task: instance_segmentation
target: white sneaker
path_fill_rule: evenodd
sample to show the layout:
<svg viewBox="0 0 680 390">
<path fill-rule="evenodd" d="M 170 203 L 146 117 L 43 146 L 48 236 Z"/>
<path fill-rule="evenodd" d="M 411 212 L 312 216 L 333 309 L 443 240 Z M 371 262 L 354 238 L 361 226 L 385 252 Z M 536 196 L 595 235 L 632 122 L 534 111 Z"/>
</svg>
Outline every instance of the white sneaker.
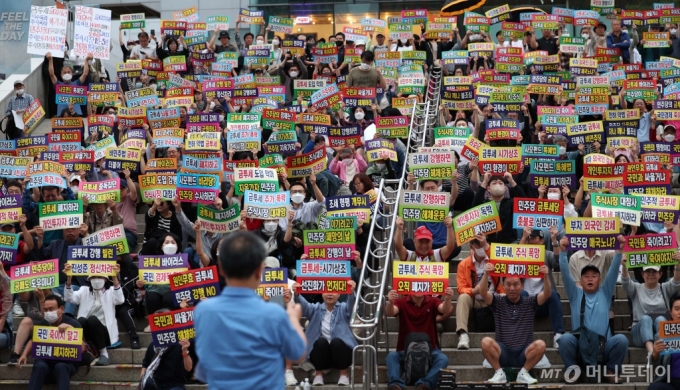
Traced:
<svg viewBox="0 0 680 390">
<path fill-rule="evenodd" d="M 541 359 L 534 367 L 534 368 L 543 369 L 550 368 L 551 366 L 551 364 L 547 358 L 545 354 L 544 354 Z"/>
<path fill-rule="evenodd" d="M 293 370 L 286 370 L 285 373 L 285 377 L 286 385 L 289 386 L 295 386 L 298 382 L 294 375 L 294 374 Z"/>
<path fill-rule="evenodd" d="M 17 299 L 14 303 L 13 308 L 13 314 L 16 316 L 25 316 L 25 314 L 18 300 Z"/>
<path fill-rule="evenodd" d="M 143 331 L 148 333 L 148 332 L 152 331 L 150 329 L 150 325 L 147 325 L 144 329 Z"/>
<path fill-rule="evenodd" d="M 470 343 L 469 335 L 466 333 L 461 333 L 459 336 L 459 341 L 457 347 L 457 349 L 465 350 L 469 349 L 469 341 Z"/>
<path fill-rule="evenodd" d="M 488 360 L 485 359 L 482 364 L 482 365 L 484 368 L 488 368 L 491 369 L 492 367 L 488 361 Z"/>
<path fill-rule="evenodd" d="M 507 380 L 505 372 L 501 369 L 500 369 L 495 372 L 494 376 L 487 381 L 487 383 L 507 383 Z M 518 382 L 519 380 L 519 375 L 518 377 Z"/>
<path fill-rule="evenodd" d="M 315 386 L 322 386 L 324 385 L 324 381 L 323 376 L 319 375 L 316 375 L 314 378 L 312 385 Z"/>
<path fill-rule="evenodd" d="M 561 338 L 562 334 L 558 333 L 557 332 L 554 336 L 553 341 L 553 347 L 557 349 L 558 347 L 559 349 L 558 340 Z"/>
<path fill-rule="evenodd" d="M 341 375 L 338 381 L 337 385 L 340 386 L 346 386 L 350 385 L 350 381 L 348 376 L 346 375 Z"/>
<path fill-rule="evenodd" d="M 518 375 L 517 376 L 516 381 L 517 383 L 530 384 L 534 384 L 538 382 L 538 381 L 529 374 L 529 372 L 525 371 L 520 371 Z"/>
</svg>

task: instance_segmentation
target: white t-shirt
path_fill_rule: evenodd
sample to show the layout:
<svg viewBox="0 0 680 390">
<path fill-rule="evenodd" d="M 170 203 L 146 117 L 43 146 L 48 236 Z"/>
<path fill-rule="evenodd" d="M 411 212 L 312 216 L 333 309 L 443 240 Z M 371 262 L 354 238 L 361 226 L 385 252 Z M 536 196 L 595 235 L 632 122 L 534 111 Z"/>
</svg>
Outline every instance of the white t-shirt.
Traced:
<svg viewBox="0 0 680 390">
<path fill-rule="evenodd" d="M 321 327 L 321 336 L 326 339 L 330 341 L 331 339 L 331 323 L 332 311 L 326 311 L 326 313 L 324 316 L 322 320 Z"/>
<path fill-rule="evenodd" d="M 433 254 L 434 260 L 437 262 L 443 262 L 443 260 L 441 254 L 441 248 L 433 250 Z M 416 254 L 415 261 L 429 262 L 431 257 L 427 256 L 421 257 Z M 407 257 L 404 261 L 414 261 L 412 260 L 411 260 L 414 253 L 413 251 L 407 250 Z"/>
<path fill-rule="evenodd" d="M 150 41 L 145 49 L 141 45 L 137 45 L 131 50 L 130 56 L 134 56 L 136 55 L 138 59 L 145 59 L 149 57 L 157 58 L 156 51 L 156 44 L 154 41 Z"/>
<path fill-rule="evenodd" d="M 481 262 L 478 262 L 473 259 L 473 263 L 476 271 L 477 279 L 474 285 L 475 287 L 480 282 L 484 273 L 486 265 L 488 258 Z M 495 290 L 494 285 L 489 277 L 489 285 L 488 292 L 493 293 Z M 483 299 L 481 295 L 477 294 L 475 297 L 476 300 L 482 301 Z"/>
</svg>

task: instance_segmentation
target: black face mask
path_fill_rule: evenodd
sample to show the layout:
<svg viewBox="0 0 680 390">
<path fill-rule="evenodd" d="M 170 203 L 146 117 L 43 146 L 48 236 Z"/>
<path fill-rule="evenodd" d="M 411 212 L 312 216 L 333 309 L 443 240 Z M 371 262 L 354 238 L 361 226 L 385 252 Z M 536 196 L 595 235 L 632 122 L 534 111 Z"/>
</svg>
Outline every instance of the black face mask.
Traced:
<svg viewBox="0 0 680 390">
<path fill-rule="evenodd" d="M 336 46 L 340 47 L 343 46 L 344 42 L 345 41 L 338 41 L 336 40 L 335 42 Z"/>
</svg>

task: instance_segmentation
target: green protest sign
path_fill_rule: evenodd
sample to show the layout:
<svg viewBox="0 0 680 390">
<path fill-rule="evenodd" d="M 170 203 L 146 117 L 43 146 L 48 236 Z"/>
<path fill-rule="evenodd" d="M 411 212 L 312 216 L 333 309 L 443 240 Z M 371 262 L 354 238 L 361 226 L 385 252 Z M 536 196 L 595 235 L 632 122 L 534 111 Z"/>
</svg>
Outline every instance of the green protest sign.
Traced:
<svg viewBox="0 0 680 390">
<path fill-rule="evenodd" d="M 398 215 L 402 217 L 405 221 L 432 222 L 442 222 L 449 213 L 450 194 L 441 192 L 403 191 L 398 208 Z"/>
<path fill-rule="evenodd" d="M 607 218 L 616 217 L 620 218 L 621 223 L 636 226 L 640 226 L 641 218 L 641 198 L 636 195 L 591 193 L 592 215 L 593 218 Z"/>
</svg>

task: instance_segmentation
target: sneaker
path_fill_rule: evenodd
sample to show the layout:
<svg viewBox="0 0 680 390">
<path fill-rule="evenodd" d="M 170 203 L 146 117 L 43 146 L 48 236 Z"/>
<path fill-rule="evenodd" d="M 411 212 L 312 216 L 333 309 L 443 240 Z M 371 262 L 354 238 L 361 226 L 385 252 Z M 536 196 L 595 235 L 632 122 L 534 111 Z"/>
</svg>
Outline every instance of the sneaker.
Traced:
<svg viewBox="0 0 680 390">
<path fill-rule="evenodd" d="M 495 372 L 494 376 L 487 381 L 487 383 L 507 383 L 507 380 L 505 372 L 501 369 L 500 369 Z M 518 379 L 519 381 L 519 377 L 518 375 Z"/>
<path fill-rule="evenodd" d="M 147 325 L 144 329 L 143 331 L 149 333 L 150 331 L 150 325 Z"/>
<path fill-rule="evenodd" d="M 19 301 L 20 300 L 16 300 L 13 305 L 13 312 L 14 316 L 25 316 L 25 314 L 23 310 Z"/>
<path fill-rule="evenodd" d="M 100 356 L 96 364 L 94 365 L 99 366 L 108 366 L 110 363 L 109 357 L 107 356 Z"/>
<path fill-rule="evenodd" d="M 553 347 L 557 349 L 559 348 L 558 340 L 561 338 L 562 334 L 558 333 L 557 332 L 554 336 L 553 341 Z"/>
<path fill-rule="evenodd" d="M 9 366 L 15 366 L 18 364 L 19 354 L 12 352 L 12 353 L 7 364 Z"/>
<path fill-rule="evenodd" d="M 122 342 L 120 340 L 115 343 L 107 347 L 107 349 L 114 349 L 119 348 L 122 344 Z"/>
<path fill-rule="evenodd" d="M 488 360 L 485 359 L 482 364 L 482 365 L 484 368 L 488 368 L 491 369 L 492 367 L 488 361 Z"/>
<path fill-rule="evenodd" d="M 459 336 L 459 341 L 456 349 L 465 350 L 469 349 L 469 344 L 470 340 L 469 339 L 469 335 L 466 333 L 461 333 Z"/>
<path fill-rule="evenodd" d="M 348 376 L 346 375 L 341 375 L 338 381 L 337 385 L 340 386 L 346 386 L 350 385 L 350 381 Z"/>
<path fill-rule="evenodd" d="M 322 386 L 324 385 L 324 381 L 323 376 L 319 375 L 316 375 L 314 378 L 312 385 L 315 386 Z"/>
<path fill-rule="evenodd" d="M 286 386 L 295 386 L 298 382 L 296 378 L 295 377 L 293 370 L 286 370 L 285 375 Z"/>
<path fill-rule="evenodd" d="M 131 339 L 131 349 L 141 349 L 141 346 L 138 338 L 133 338 L 135 339 Z"/>
<path fill-rule="evenodd" d="M 530 375 L 528 371 L 521 370 L 518 374 L 516 380 L 517 383 L 530 384 L 534 384 L 538 382 L 537 380 Z"/>
<path fill-rule="evenodd" d="M 551 366 L 551 364 L 547 358 L 545 354 L 544 354 L 541 359 L 533 368 L 542 369 L 550 368 Z"/>
</svg>

